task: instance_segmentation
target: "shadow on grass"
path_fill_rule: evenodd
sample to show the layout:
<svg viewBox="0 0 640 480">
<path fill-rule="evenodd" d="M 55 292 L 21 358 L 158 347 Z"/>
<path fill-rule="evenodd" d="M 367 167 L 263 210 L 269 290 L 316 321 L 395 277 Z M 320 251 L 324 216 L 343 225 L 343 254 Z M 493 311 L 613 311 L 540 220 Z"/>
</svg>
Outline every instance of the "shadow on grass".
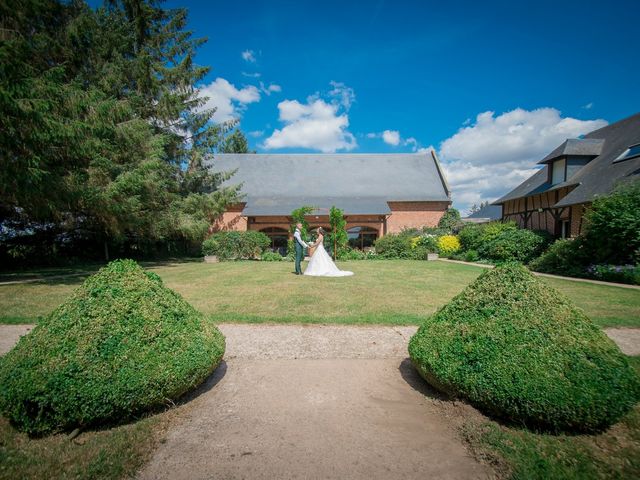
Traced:
<svg viewBox="0 0 640 480">
<path fill-rule="evenodd" d="M 72 267 L 49 268 L 36 270 L 9 272 L 0 273 L 0 286 L 4 285 L 10 285 L 18 283 L 29 283 L 54 286 L 59 285 L 76 285 L 80 284 L 88 277 L 94 274 L 101 268 L 107 264 L 105 262 L 92 264 L 84 264 Z M 175 258 L 171 259 L 150 261 L 140 261 L 138 262 L 144 269 L 173 267 L 188 263 L 202 263 L 202 258 Z"/>
</svg>

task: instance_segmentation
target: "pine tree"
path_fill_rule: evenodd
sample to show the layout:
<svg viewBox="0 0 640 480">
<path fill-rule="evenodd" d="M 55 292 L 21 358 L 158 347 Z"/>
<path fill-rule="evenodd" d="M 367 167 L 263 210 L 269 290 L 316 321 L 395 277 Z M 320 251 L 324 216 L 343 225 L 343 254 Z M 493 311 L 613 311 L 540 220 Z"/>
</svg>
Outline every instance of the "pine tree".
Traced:
<svg viewBox="0 0 640 480">
<path fill-rule="evenodd" d="M 226 137 L 222 145 L 221 149 L 221 153 L 250 153 L 248 143 L 246 138 L 240 129 L 235 129 L 231 134 Z"/>
<path fill-rule="evenodd" d="M 206 39 L 194 39 L 186 27 L 186 9 L 164 10 L 153 0 L 109 1 L 107 6 L 94 11 L 81 1 L 68 5 L 52 0 L 26 0 L 11 8 L 0 2 L 3 41 L 0 45 L 0 106 L 2 110 L 0 141 L 0 195 L 3 219 L 19 216 L 57 223 L 66 229 L 81 226 L 103 242 L 151 242 L 176 237 L 202 239 L 211 223 L 237 195 L 237 188 L 220 188 L 220 183 L 230 177 L 225 173 L 212 173 L 203 160 L 218 150 L 231 126 L 211 123 L 212 110 L 202 110 L 205 101 L 195 86 L 209 70 L 194 63 L 195 51 Z"/>
</svg>

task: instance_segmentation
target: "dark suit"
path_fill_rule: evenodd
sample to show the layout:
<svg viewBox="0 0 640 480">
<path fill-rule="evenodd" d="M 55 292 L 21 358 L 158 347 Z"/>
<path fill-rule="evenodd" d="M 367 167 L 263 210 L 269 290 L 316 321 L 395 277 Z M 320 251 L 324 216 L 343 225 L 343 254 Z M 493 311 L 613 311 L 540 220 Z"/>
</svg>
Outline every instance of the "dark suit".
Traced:
<svg viewBox="0 0 640 480">
<path fill-rule="evenodd" d="M 295 272 L 298 274 L 302 274 L 301 266 L 301 262 L 304 257 L 304 245 L 300 243 L 294 234 L 295 256 Z M 300 240 L 301 238 L 301 232 L 300 234 Z M 300 232 L 297 229 L 295 230 Z"/>
</svg>

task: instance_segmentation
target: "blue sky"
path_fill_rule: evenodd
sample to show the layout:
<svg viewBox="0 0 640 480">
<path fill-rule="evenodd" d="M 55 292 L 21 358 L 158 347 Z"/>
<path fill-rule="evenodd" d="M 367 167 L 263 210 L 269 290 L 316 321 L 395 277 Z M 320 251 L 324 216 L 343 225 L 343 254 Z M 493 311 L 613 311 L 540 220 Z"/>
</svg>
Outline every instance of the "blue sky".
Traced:
<svg viewBox="0 0 640 480">
<path fill-rule="evenodd" d="M 567 137 L 580 135 L 640 111 L 640 51 L 637 33 L 640 2 L 634 1 L 439 2 L 423 1 L 204 1 L 170 0 L 165 6 L 186 6 L 190 13 L 190 29 L 209 40 L 199 51 L 196 62 L 213 67 L 202 87 L 218 110 L 218 121 L 237 117 L 253 148 L 260 152 L 410 152 L 432 147 L 439 153 L 454 191 L 454 204 L 463 209 L 476 202 L 495 199 L 530 175 L 535 162 Z"/>
</svg>

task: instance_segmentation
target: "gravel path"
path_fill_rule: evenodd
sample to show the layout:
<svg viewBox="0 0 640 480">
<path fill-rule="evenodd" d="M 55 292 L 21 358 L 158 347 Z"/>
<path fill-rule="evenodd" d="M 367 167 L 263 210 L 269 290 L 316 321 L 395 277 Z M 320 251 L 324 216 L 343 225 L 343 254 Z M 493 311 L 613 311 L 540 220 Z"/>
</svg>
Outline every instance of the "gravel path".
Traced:
<svg viewBox="0 0 640 480">
<path fill-rule="evenodd" d="M 407 354 L 407 344 L 417 328 L 413 326 L 392 327 L 370 326 L 301 325 L 245 324 L 221 324 L 220 328 L 227 339 L 226 359 L 240 358 L 256 360 L 261 359 L 370 359 L 405 358 Z"/>
<path fill-rule="evenodd" d="M 34 325 L 0 325 L 0 355 L 7 353 L 16 344 L 20 337 L 26 334 L 33 329 Z"/>
<path fill-rule="evenodd" d="M 168 430 L 166 439 L 140 474 L 139 480 L 244 479 L 340 479 L 384 480 L 392 478 L 417 479 L 471 479 L 492 477 L 492 471 L 472 458 L 455 430 L 455 425 L 444 415 L 438 395 L 429 389 L 406 358 L 407 343 L 416 327 L 376 327 L 224 324 L 220 326 L 228 342 L 224 364 Z"/>
<path fill-rule="evenodd" d="M 627 355 L 636 356 L 640 355 L 640 328 L 609 328 L 604 331 L 619 347 L 623 353 Z"/>
<path fill-rule="evenodd" d="M 365 480 L 412 479 L 471 479 L 492 477 L 492 471 L 472 458 L 459 438 L 454 426 L 442 412 L 440 401 L 416 389 L 424 383 L 409 363 L 399 359 L 272 359 L 251 360 L 237 358 L 226 361 L 205 389 L 172 423 L 163 443 L 140 473 L 139 480 L 270 479 L 359 479 Z"/>
<path fill-rule="evenodd" d="M 418 328 L 414 326 L 391 327 L 381 326 L 340 326 L 318 325 L 224 324 L 219 326 L 227 338 L 226 360 L 238 357 L 249 359 L 360 358 L 396 358 L 406 356 L 406 350 L 409 339 Z M 640 355 L 640 328 L 606 328 L 605 333 L 618 344 L 623 353 L 630 355 Z M 10 350 L 20 337 L 32 329 L 34 325 L 0 325 L 0 355 Z"/>
</svg>

